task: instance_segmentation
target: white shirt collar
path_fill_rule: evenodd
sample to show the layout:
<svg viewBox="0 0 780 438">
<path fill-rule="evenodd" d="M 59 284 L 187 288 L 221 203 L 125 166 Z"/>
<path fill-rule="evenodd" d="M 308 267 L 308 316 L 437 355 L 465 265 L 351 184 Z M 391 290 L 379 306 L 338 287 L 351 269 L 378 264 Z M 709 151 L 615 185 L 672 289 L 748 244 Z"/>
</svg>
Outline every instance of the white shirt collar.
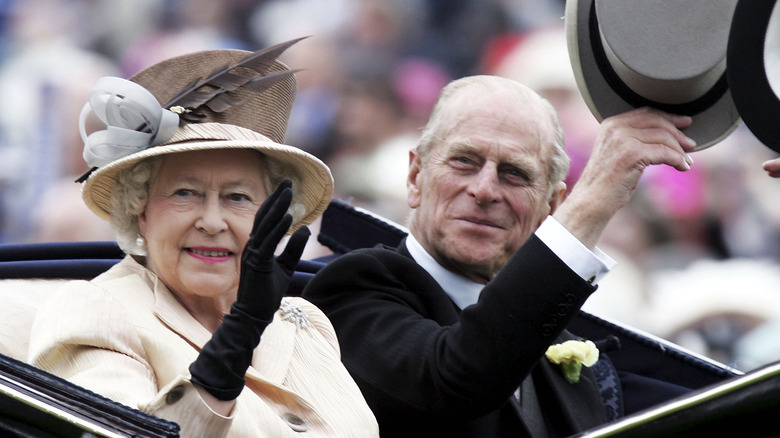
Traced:
<svg viewBox="0 0 780 438">
<path fill-rule="evenodd" d="M 437 262 L 422 246 L 414 237 L 410 232 L 406 240 L 406 245 L 412 258 L 424 269 L 431 275 L 455 303 L 458 307 L 462 309 L 477 302 L 479 296 L 484 284 L 478 283 L 463 276 L 446 269 Z"/>
</svg>

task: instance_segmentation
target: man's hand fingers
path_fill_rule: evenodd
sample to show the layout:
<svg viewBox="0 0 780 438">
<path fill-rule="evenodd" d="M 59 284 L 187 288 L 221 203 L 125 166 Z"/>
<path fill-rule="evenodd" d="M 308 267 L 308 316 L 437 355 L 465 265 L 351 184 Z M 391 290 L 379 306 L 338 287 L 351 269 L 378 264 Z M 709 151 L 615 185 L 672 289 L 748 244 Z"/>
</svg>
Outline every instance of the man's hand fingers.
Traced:
<svg viewBox="0 0 780 438">
<path fill-rule="evenodd" d="M 780 158 L 775 159 L 764 162 L 762 166 L 765 171 L 767 171 L 769 176 L 775 178 L 780 178 Z"/>
</svg>

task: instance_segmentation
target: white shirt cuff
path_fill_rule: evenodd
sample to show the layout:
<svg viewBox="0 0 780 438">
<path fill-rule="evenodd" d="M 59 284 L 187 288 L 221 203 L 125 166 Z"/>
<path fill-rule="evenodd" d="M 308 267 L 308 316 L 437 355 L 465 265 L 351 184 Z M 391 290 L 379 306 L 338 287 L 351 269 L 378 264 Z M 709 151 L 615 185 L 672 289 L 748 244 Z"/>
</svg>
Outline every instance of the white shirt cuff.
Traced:
<svg viewBox="0 0 780 438">
<path fill-rule="evenodd" d="M 565 264 L 582 278 L 595 286 L 617 263 L 605 253 L 596 247 L 592 252 L 576 238 L 563 226 L 555 220 L 552 216 L 548 216 L 536 231 L 536 236 L 556 254 Z"/>
</svg>

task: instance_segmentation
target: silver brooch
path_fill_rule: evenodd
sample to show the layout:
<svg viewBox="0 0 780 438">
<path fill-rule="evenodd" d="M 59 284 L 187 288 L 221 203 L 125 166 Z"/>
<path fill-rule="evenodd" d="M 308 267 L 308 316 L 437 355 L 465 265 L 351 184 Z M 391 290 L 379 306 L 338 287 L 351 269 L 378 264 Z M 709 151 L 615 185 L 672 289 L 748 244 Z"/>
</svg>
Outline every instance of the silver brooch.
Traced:
<svg viewBox="0 0 780 438">
<path fill-rule="evenodd" d="M 288 300 L 283 300 L 280 307 L 281 315 L 281 320 L 290 322 L 295 324 L 298 329 L 305 329 L 311 326 L 311 325 L 306 314 L 299 306 L 292 304 Z"/>
</svg>

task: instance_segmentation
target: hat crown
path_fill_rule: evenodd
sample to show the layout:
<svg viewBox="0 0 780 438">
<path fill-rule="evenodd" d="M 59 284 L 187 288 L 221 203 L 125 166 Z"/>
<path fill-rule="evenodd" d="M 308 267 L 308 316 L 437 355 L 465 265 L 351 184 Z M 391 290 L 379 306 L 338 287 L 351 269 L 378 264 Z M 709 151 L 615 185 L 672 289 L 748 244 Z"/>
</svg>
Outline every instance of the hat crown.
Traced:
<svg viewBox="0 0 780 438">
<path fill-rule="evenodd" d="M 696 150 L 700 150 L 719 142 L 734 130 L 741 122 L 731 97 L 727 68 L 728 31 L 738 0 L 567 0 L 565 10 L 566 38 L 569 55 L 576 82 L 587 105 L 598 121 L 640 107 L 651 107 L 670 113 L 690 116 L 694 121 L 682 131 L 697 142 Z"/>
<path fill-rule="evenodd" d="M 228 124 L 250 129 L 265 136 L 278 143 L 284 142 L 288 122 L 297 88 L 296 80 L 294 74 L 289 74 L 260 93 L 248 88 L 238 87 L 227 92 L 227 98 L 232 104 L 225 108 L 213 109 L 208 103 L 195 108 L 196 116 L 188 118 L 182 117 L 182 124 L 191 123 L 207 123 L 212 122 Z M 168 105 L 171 100 L 184 90 L 204 81 L 218 71 L 222 70 L 227 71 L 254 53 L 242 50 L 221 49 L 197 52 L 166 59 L 143 70 L 128 79 L 141 85 L 154 95 L 161 105 Z M 290 70 L 281 62 L 275 59 L 262 72 L 242 67 L 235 68 L 231 73 L 260 76 Z M 208 93 L 214 91 L 215 87 L 211 85 L 204 85 L 193 93 Z"/>
<path fill-rule="evenodd" d="M 607 58 L 618 76 L 636 92 L 646 98 L 663 103 L 678 104 L 692 101 L 700 97 L 713 87 L 725 72 L 729 25 L 735 6 L 735 0 L 670 1 L 666 0 L 597 0 L 595 4 L 601 41 Z"/>
</svg>

